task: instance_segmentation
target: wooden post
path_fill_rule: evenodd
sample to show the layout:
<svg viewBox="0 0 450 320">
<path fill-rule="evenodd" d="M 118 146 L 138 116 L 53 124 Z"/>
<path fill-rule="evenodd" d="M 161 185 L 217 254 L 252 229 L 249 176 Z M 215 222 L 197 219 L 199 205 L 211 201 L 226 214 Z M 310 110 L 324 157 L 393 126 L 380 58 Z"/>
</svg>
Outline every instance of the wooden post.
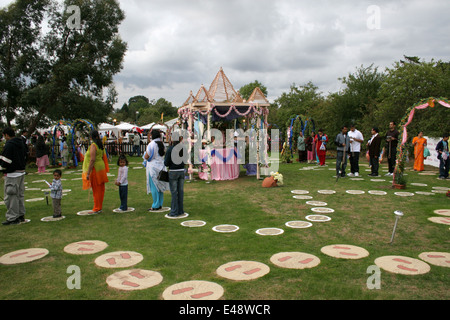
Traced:
<svg viewBox="0 0 450 320">
<path fill-rule="evenodd" d="M 192 120 L 193 122 L 192 111 L 190 107 L 189 106 L 189 111 L 188 126 L 189 140 L 188 138 L 189 144 L 189 150 L 188 154 L 191 154 L 192 152 L 192 135 L 191 137 L 192 129 Z M 190 161 L 189 168 L 189 179 L 192 180 L 193 180 L 193 174 L 192 169 L 193 171 L 193 166 L 192 161 Z"/>
<path fill-rule="evenodd" d="M 261 131 L 260 133 L 261 127 L 261 120 L 262 118 L 256 115 L 257 123 L 257 134 L 256 138 L 257 154 L 257 176 L 256 174 L 258 181 L 260 178 L 260 143 Z"/>
</svg>

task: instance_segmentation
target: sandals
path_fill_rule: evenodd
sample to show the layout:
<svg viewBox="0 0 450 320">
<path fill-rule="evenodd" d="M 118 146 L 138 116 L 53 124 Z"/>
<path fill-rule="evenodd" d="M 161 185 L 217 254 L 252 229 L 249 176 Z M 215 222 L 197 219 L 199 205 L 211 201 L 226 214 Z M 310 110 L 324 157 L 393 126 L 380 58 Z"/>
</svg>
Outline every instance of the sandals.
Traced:
<svg viewBox="0 0 450 320">
<path fill-rule="evenodd" d="M 162 207 L 158 207 L 160 208 L 151 208 L 147 210 L 149 211 L 158 211 L 162 209 Z"/>
</svg>

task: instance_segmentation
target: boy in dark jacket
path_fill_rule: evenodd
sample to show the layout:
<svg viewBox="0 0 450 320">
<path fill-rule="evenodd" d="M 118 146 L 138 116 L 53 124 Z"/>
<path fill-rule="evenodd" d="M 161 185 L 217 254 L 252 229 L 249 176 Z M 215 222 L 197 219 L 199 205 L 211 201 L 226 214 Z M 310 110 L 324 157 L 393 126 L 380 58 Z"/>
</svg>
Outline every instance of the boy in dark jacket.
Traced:
<svg viewBox="0 0 450 320">
<path fill-rule="evenodd" d="M 25 176 L 26 154 L 24 143 L 20 137 L 16 137 L 13 128 L 5 128 L 2 133 L 6 141 L 3 151 L 0 157 L 0 170 L 5 174 L 4 195 L 4 201 L 7 208 L 6 217 L 6 221 L 1 223 L 4 225 L 18 224 L 25 221 L 25 216 L 24 193 L 25 188 L 24 184 Z"/>
</svg>

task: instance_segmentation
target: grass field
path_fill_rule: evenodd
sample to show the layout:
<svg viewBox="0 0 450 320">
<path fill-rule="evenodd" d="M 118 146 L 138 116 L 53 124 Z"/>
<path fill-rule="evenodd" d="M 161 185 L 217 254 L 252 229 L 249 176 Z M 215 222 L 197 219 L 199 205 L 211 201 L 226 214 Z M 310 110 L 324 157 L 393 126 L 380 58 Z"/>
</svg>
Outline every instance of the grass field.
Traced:
<svg viewBox="0 0 450 320">
<path fill-rule="evenodd" d="M 16 250 L 30 248 L 46 248 L 50 253 L 43 258 L 29 263 L 13 265 L 0 265 L 0 299 L 53 300 L 104 300 L 140 299 L 161 300 L 164 289 L 176 283 L 191 280 L 203 280 L 215 282 L 224 288 L 223 299 L 230 300 L 361 300 L 450 300 L 450 285 L 449 268 L 431 265 L 431 271 L 425 274 L 412 276 L 381 272 L 381 288 L 371 290 L 367 288 L 368 267 L 373 265 L 376 258 L 388 255 L 399 255 L 418 259 L 421 252 L 450 252 L 449 226 L 428 221 L 436 209 L 450 209 L 450 198 L 441 193 L 403 197 L 395 195 L 389 178 L 381 177 L 385 182 L 373 182 L 367 177 L 366 166 L 360 167 L 365 181 L 354 181 L 344 177 L 336 183 L 333 159 L 327 161 L 328 166 L 315 170 L 298 170 L 313 165 L 303 164 L 281 164 L 279 170 L 284 176 L 284 186 L 270 189 L 261 187 L 261 180 L 246 176 L 242 168 L 239 180 L 207 183 L 199 180 L 185 183 L 185 211 L 190 214 L 186 220 L 203 220 L 207 225 L 197 228 L 190 228 L 179 225 L 183 221 L 164 218 L 165 213 L 150 213 L 146 210 L 151 206 L 151 195 L 146 194 L 144 169 L 132 169 L 141 166 L 140 158 L 130 157 L 129 184 L 129 205 L 137 210 L 131 213 L 112 213 L 119 205 L 118 188 L 112 183 L 114 176 L 107 185 L 103 213 L 91 216 L 78 216 L 77 211 L 91 209 L 93 204 L 90 192 L 81 190 L 80 172 L 66 169 L 63 174 L 63 187 L 72 191 L 62 201 L 64 220 L 57 222 L 40 222 L 41 218 L 52 215 L 52 207 L 44 201 L 26 202 L 26 219 L 32 219 L 30 223 L 13 226 L 0 226 L 0 256 Z M 105 253 L 122 250 L 137 251 L 145 258 L 134 267 L 160 272 L 164 280 L 158 285 L 149 289 L 127 292 L 107 287 L 106 278 L 119 270 L 98 267 L 94 262 L 95 258 Z M 270 267 L 270 272 L 259 279 L 244 282 L 225 279 L 216 274 L 216 269 L 225 263 L 239 260 L 259 261 Z M 305 200 L 293 199 L 293 189 L 308 190 L 314 201 L 326 201 L 335 212 L 329 214 L 332 221 L 314 224 L 309 229 L 295 229 L 284 226 L 287 221 L 302 220 L 313 212 Z M 304 252 L 320 257 L 320 264 L 315 268 L 299 270 L 280 268 L 270 262 L 271 256 L 280 252 Z M 431 191 L 433 186 L 450 187 L 450 182 L 437 179 L 436 168 L 426 168 L 436 174 L 428 177 L 408 169 L 408 184 L 406 192 Z M 363 247 L 371 253 L 368 257 L 357 260 L 337 259 L 321 253 L 321 248 L 333 244 L 345 244 Z M 62 250 L 68 244 L 84 240 L 100 240 L 109 244 L 105 250 L 97 254 L 79 256 L 66 253 Z M 81 289 L 68 289 L 67 280 L 71 274 L 67 272 L 68 266 L 79 266 L 81 273 Z M 28 188 L 46 188 L 45 182 L 35 182 L 44 179 L 51 181 L 51 175 L 36 174 L 30 169 L 26 179 Z M 267 227 L 282 228 L 284 233 L 277 236 L 263 236 L 256 234 L 256 230 Z M 211 229 L 218 224 L 232 224 L 240 227 L 235 233 L 218 233 Z M 405 216 L 400 219 L 393 244 L 389 244 L 395 220 L 394 210 L 402 210 Z M 26 199 L 43 197 L 43 191 L 26 190 Z M 370 195 L 368 190 L 382 190 L 388 192 L 386 196 Z M 170 207 L 171 192 L 165 192 L 164 206 Z M 357 195 L 347 194 L 345 190 L 364 190 L 365 194 Z M 322 189 L 336 190 L 336 194 L 328 195 L 317 193 Z M 113 159 L 110 173 L 117 176 L 117 168 Z M 428 186 L 414 186 L 410 183 L 424 183 Z M 3 216 L 6 208 L 2 204 L 0 211 Z"/>
</svg>

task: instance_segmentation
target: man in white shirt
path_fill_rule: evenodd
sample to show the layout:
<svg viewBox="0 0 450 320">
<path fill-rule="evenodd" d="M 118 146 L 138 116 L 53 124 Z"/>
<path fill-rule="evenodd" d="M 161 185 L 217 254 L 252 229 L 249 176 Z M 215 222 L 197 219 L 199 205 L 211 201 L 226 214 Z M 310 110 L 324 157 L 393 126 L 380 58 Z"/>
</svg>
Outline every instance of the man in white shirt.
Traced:
<svg viewBox="0 0 450 320">
<path fill-rule="evenodd" d="M 359 161 L 361 149 L 361 144 L 364 140 L 362 133 L 358 130 L 357 130 L 355 125 L 353 124 L 352 124 L 349 131 L 348 135 L 350 139 L 350 158 L 351 172 L 348 176 L 354 176 L 358 177 L 359 175 Z"/>
</svg>

